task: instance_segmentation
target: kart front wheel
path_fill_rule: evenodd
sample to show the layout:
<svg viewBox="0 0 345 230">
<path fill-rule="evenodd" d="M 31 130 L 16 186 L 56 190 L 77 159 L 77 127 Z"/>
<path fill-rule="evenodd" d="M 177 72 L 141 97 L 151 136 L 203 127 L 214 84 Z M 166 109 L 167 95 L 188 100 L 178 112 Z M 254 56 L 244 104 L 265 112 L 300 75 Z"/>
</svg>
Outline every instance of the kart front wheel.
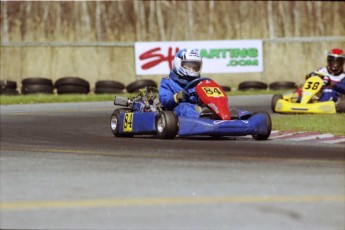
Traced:
<svg viewBox="0 0 345 230">
<path fill-rule="evenodd" d="M 177 135 L 178 129 L 178 124 L 177 126 L 178 121 L 176 116 L 173 111 L 163 111 L 157 115 L 156 123 L 157 135 L 159 138 L 164 139 L 173 139 Z"/>
<path fill-rule="evenodd" d="M 257 114 L 261 114 L 265 115 L 266 121 L 266 132 L 262 134 L 254 134 L 252 135 L 253 139 L 258 140 L 267 140 L 269 137 L 271 133 L 272 127 L 272 123 L 270 115 L 266 112 L 262 111 L 264 112 L 257 112 L 252 115 Z"/>
<path fill-rule="evenodd" d="M 276 94 L 274 95 L 273 96 L 271 102 L 271 107 L 272 111 L 276 113 L 277 111 L 275 109 L 276 104 L 278 100 L 283 99 L 283 96 L 280 94 Z"/>
<path fill-rule="evenodd" d="M 123 134 L 119 132 L 120 120 L 120 114 L 122 113 L 131 112 L 131 109 L 125 108 L 117 108 L 119 109 L 115 109 L 111 116 L 110 123 L 111 130 L 114 136 L 119 137 L 131 137 L 134 135 L 130 134 Z"/>
</svg>

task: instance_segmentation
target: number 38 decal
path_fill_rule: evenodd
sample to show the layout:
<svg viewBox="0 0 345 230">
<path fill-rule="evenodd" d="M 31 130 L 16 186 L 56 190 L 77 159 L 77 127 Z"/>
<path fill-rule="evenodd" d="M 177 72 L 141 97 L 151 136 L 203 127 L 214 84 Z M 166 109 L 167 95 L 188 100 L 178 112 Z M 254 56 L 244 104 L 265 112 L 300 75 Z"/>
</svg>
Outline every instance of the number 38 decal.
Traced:
<svg viewBox="0 0 345 230">
<path fill-rule="evenodd" d="M 203 91 L 207 94 L 208 97 L 224 97 L 224 95 L 221 90 L 217 87 L 202 87 Z"/>
<path fill-rule="evenodd" d="M 306 82 L 306 83 L 304 87 L 304 89 L 306 89 L 317 90 L 320 84 L 320 82 L 315 82 L 310 81 Z"/>
</svg>

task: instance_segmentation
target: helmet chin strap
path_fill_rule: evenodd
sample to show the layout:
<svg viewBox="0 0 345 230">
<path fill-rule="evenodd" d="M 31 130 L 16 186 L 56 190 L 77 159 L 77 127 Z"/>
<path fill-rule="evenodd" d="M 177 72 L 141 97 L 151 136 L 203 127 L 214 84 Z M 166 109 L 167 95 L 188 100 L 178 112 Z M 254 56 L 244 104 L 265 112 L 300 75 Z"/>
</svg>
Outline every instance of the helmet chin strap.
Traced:
<svg viewBox="0 0 345 230">
<path fill-rule="evenodd" d="M 327 67 L 328 72 L 329 72 L 333 75 L 338 75 L 342 73 L 343 72 L 343 68 L 342 67 L 339 71 L 335 72 L 328 66 Z"/>
</svg>

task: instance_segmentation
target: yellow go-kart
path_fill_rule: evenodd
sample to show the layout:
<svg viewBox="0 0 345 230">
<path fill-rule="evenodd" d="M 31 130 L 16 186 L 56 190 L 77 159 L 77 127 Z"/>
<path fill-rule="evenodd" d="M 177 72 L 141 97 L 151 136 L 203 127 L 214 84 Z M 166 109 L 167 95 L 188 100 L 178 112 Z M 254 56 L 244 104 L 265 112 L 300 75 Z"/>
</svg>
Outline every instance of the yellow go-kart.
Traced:
<svg viewBox="0 0 345 230">
<path fill-rule="evenodd" d="M 338 112 L 345 112 L 345 99 L 344 95 L 341 95 L 337 103 L 333 101 L 319 102 L 319 97 L 322 93 L 322 87 L 325 85 L 321 77 L 325 76 L 321 73 L 317 73 L 317 75 L 314 75 L 308 78 L 302 87 L 297 89 L 295 92 L 282 95 L 280 94 L 273 95 L 271 102 L 271 107 L 273 112 L 278 113 L 301 113 L 308 114 L 306 113 L 321 114 L 334 114 Z"/>
</svg>

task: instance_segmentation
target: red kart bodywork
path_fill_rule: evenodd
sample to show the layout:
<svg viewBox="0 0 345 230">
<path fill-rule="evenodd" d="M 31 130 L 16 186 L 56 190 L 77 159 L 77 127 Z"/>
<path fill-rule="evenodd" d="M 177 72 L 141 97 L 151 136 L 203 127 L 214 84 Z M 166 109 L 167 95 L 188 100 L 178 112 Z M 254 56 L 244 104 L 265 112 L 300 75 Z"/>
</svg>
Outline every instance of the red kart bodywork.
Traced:
<svg viewBox="0 0 345 230">
<path fill-rule="evenodd" d="M 212 80 L 204 80 L 199 83 L 195 88 L 197 94 L 203 103 L 205 104 L 217 114 L 221 120 L 230 120 L 231 116 L 228 105 L 228 98 L 226 94 L 222 88 L 215 82 Z"/>
</svg>

